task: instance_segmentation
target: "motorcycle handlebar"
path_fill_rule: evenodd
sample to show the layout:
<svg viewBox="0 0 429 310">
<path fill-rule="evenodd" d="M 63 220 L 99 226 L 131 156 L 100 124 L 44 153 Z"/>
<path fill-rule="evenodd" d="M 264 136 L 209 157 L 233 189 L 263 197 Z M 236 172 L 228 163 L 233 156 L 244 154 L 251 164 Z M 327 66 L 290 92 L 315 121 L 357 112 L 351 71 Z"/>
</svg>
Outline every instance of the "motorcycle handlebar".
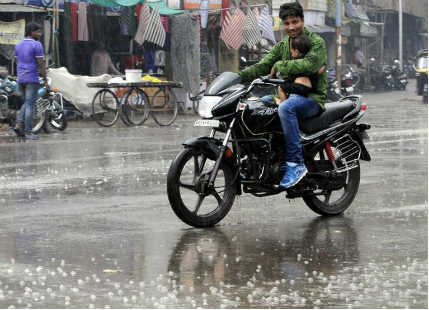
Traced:
<svg viewBox="0 0 429 310">
<path fill-rule="evenodd" d="M 269 77 L 265 77 L 261 80 L 266 83 L 270 83 L 274 84 L 279 85 L 283 84 L 285 81 L 281 79 L 273 79 Z"/>
</svg>

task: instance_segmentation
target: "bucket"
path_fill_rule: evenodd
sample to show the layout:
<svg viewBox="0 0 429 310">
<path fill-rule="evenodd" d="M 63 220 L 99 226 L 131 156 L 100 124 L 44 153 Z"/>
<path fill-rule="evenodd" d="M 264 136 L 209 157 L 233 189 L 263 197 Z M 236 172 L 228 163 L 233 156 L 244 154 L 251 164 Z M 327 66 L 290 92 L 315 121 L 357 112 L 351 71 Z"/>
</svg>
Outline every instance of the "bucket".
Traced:
<svg viewBox="0 0 429 310">
<path fill-rule="evenodd" d="M 142 71 L 141 69 L 126 69 L 125 72 L 125 77 L 127 82 L 139 82 L 141 81 Z"/>
</svg>

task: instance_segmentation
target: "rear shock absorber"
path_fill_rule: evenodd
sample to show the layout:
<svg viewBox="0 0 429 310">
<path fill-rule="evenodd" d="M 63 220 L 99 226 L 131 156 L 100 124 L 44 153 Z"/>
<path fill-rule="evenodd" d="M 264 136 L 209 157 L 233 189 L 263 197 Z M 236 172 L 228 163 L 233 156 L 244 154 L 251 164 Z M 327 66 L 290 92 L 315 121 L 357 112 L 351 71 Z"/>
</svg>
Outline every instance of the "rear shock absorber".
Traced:
<svg viewBox="0 0 429 310">
<path fill-rule="evenodd" d="M 329 141 L 326 141 L 324 144 L 325 149 L 326 153 L 334 168 L 337 169 L 337 166 L 335 160 L 335 156 L 332 150 L 332 149 L 331 145 Z"/>
</svg>

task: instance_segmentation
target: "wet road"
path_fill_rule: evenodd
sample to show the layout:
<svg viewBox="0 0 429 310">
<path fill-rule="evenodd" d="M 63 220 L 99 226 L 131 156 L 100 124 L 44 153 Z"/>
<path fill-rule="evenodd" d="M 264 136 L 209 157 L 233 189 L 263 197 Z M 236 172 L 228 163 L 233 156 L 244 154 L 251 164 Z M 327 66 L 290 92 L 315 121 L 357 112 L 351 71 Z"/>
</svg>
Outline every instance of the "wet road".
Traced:
<svg viewBox="0 0 429 310">
<path fill-rule="evenodd" d="M 373 125 L 367 145 L 374 161 L 361 164 L 361 186 L 357 197 L 351 208 L 341 217 L 326 219 L 317 216 L 300 200 L 287 201 L 283 195 L 261 198 L 245 195 L 237 199 L 230 213 L 215 229 L 205 230 L 192 229 L 179 221 L 170 209 L 166 195 L 166 173 L 184 138 L 202 134 L 189 125 L 194 117 L 183 117 L 173 127 L 159 128 L 152 121 L 142 128 L 99 128 L 96 124 L 84 122 L 72 123 L 65 133 L 44 134 L 39 141 L 19 143 L 11 136 L 0 134 L 0 308 L 236 308 L 427 308 L 427 252 L 427 186 L 427 108 L 411 91 L 365 95 L 369 106 L 366 121 Z"/>
</svg>

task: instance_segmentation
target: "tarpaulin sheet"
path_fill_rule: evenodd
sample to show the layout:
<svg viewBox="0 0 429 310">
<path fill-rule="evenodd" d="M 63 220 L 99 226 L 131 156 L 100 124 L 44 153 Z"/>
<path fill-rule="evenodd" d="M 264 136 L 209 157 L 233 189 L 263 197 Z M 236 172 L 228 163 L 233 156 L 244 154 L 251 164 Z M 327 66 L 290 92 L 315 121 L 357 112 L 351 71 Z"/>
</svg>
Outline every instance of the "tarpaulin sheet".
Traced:
<svg viewBox="0 0 429 310">
<path fill-rule="evenodd" d="M 48 73 L 48 77 L 52 79 L 51 86 L 52 88 L 56 88 L 63 94 L 64 98 L 70 102 L 87 117 L 88 117 L 92 114 L 91 105 L 94 95 L 100 89 L 87 87 L 87 83 L 96 83 L 107 82 L 113 77 L 108 74 L 93 77 L 89 76 L 74 75 L 69 73 L 67 69 L 63 67 L 55 69 L 49 69 Z"/>
</svg>

